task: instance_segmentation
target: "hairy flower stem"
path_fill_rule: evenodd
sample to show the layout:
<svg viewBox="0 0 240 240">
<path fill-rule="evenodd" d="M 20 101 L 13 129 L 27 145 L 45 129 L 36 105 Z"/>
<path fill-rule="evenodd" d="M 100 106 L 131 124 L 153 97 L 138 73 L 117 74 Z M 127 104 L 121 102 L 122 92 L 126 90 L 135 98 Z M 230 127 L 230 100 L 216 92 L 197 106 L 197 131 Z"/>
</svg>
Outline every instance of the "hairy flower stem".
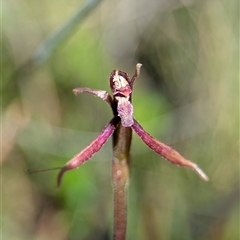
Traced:
<svg viewBox="0 0 240 240">
<path fill-rule="evenodd" d="M 132 129 L 129 127 L 123 127 L 122 124 L 119 124 L 113 134 L 113 152 L 112 171 L 113 193 L 114 202 L 113 200 L 114 207 L 113 230 L 113 240 L 125 240 L 126 236 L 127 218 L 127 190 L 129 181 L 130 173 L 130 153 L 129 155 L 130 150 L 132 135 Z"/>
</svg>

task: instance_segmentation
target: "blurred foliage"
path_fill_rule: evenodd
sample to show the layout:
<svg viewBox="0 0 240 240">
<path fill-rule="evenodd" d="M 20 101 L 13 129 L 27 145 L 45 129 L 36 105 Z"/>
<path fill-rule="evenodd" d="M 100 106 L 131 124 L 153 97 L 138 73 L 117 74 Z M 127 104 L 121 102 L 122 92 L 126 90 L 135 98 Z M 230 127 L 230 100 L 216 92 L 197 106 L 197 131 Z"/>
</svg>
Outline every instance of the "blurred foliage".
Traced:
<svg viewBox="0 0 240 240">
<path fill-rule="evenodd" d="M 28 175 L 23 170 L 31 168 L 49 168 L 64 165 L 68 160 L 91 142 L 111 118 L 111 110 L 103 101 L 86 94 L 75 97 L 71 90 L 76 87 L 89 87 L 109 91 L 108 80 L 109 74 L 115 67 L 132 74 L 137 62 L 143 63 L 141 75 L 136 82 L 133 96 L 134 114 L 147 131 L 162 141 L 171 145 L 186 157 L 199 164 L 212 180 L 208 183 L 202 182 L 193 172 L 171 165 L 151 151 L 134 135 L 132 146 L 132 156 L 131 183 L 129 189 L 128 239 L 201 240 L 226 240 L 239 239 L 239 61 L 238 1 L 183 1 L 140 1 L 104 1 L 73 25 L 67 25 L 86 4 L 100 1 L 29 1 L 25 0 L 17 1 L 3 1 L 2 12 L 2 90 L 2 150 L 1 167 L 2 191 L 1 227 L 3 239 L 36 239 L 40 240 L 55 239 L 110 239 L 112 218 L 111 145 L 110 141 L 88 162 L 78 169 L 67 173 L 60 188 L 56 189 L 56 171 Z M 46 39 L 64 26 L 68 26 L 69 33 L 61 39 L 56 38 L 54 52 L 48 50 L 49 57 L 36 62 L 36 52 Z"/>
</svg>

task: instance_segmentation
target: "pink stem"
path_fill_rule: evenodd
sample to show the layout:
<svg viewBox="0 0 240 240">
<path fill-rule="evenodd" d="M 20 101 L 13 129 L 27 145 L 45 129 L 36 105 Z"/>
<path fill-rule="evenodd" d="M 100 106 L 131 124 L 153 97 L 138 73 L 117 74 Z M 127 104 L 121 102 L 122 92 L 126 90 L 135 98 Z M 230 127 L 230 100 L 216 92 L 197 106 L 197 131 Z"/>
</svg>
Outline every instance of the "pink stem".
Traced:
<svg viewBox="0 0 240 240">
<path fill-rule="evenodd" d="M 129 165 L 129 154 L 131 142 L 132 132 L 131 128 L 126 128 L 119 124 L 113 135 L 113 153 L 112 172 L 113 184 L 114 206 L 114 219 L 113 240 L 125 240 L 126 236 L 127 220 L 127 191 L 130 174 Z"/>
</svg>

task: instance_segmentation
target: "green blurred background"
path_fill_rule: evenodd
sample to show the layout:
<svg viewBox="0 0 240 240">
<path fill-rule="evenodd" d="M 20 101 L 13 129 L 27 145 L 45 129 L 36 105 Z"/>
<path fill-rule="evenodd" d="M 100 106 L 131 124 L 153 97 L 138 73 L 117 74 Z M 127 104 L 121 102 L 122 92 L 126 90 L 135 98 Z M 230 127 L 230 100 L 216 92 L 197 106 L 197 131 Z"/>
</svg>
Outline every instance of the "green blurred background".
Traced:
<svg viewBox="0 0 240 240">
<path fill-rule="evenodd" d="M 142 0 L 102 1 L 51 0 L 22 0 L 18 1 L 6 0 L 2 2 L 2 74 L 2 107 L 1 202 L 1 221 L 2 240 L 33 240 L 72 239 L 95 240 L 111 239 L 112 223 L 111 140 L 89 161 L 78 169 L 66 173 L 60 188 L 56 190 L 56 171 L 27 175 L 24 169 L 62 167 L 68 160 L 91 142 L 109 121 L 112 115 L 110 108 L 103 101 L 87 94 L 75 97 L 71 89 L 78 87 L 89 87 L 109 91 L 108 78 L 111 71 L 118 68 L 132 75 L 138 62 L 143 64 L 140 77 L 135 83 L 133 98 L 135 117 L 149 133 L 178 150 L 182 155 L 198 164 L 210 178 L 210 183 L 203 182 L 193 171 L 171 165 L 146 147 L 134 133 L 132 145 L 131 176 L 128 201 L 128 240 L 138 239 L 185 240 L 239 240 L 239 59 L 238 45 L 239 41 L 238 1 L 217 0 L 207 1 Z M 88 10 L 88 14 L 82 11 L 84 4 Z"/>
</svg>

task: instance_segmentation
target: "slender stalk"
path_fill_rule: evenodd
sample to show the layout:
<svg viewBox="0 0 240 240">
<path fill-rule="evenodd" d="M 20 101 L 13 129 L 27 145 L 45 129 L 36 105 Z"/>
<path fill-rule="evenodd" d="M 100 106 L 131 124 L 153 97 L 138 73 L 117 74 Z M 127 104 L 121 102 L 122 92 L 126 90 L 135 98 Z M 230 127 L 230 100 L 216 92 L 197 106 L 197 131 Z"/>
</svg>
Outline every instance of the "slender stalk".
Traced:
<svg viewBox="0 0 240 240">
<path fill-rule="evenodd" d="M 113 230 L 113 240 L 125 240 L 126 236 L 127 218 L 127 190 L 129 181 L 130 173 L 130 153 L 129 155 L 130 150 L 132 135 L 132 129 L 129 127 L 123 127 L 121 123 L 119 123 L 113 135 L 113 157 L 112 166 L 113 198 L 114 207 Z"/>
</svg>

